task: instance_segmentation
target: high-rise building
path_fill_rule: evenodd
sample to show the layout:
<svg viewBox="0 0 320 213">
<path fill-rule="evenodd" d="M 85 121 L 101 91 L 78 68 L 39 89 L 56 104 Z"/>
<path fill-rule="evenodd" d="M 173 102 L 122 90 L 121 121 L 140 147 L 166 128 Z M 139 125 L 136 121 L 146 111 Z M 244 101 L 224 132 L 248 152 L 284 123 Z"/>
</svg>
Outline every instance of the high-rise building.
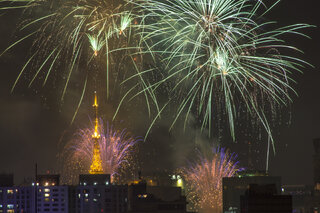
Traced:
<svg viewBox="0 0 320 213">
<path fill-rule="evenodd" d="M 49 186 L 37 186 L 35 187 L 37 191 L 36 194 L 37 212 L 39 213 L 52 212 L 67 213 L 69 212 L 68 199 L 69 195 L 68 186 L 61 186 L 57 185 L 53 186 Z"/>
<path fill-rule="evenodd" d="M 92 213 L 101 212 L 116 213 L 127 212 L 127 207 L 128 185 L 114 185 L 110 183 L 110 174 L 85 174 L 79 176 L 79 185 L 70 188 L 70 196 L 69 200 L 70 206 L 70 212 L 81 213 Z"/>
<path fill-rule="evenodd" d="M 307 211 L 306 205 L 313 195 L 313 190 L 314 192 L 313 186 L 303 185 L 283 185 L 282 188 L 282 193 L 280 194 L 287 195 L 291 195 L 292 197 L 292 211 L 295 213 L 306 213 Z"/>
<path fill-rule="evenodd" d="M 35 212 L 34 207 L 35 187 L 29 186 L 13 186 L 9 187 L 5 186 L 7 187 L 0 187 L 0 213 L 18 213 L 22 212 L 27 213 L 33 213 Z"/>
<path fill-rule="evenodd" d="M 223 186 L 223 213 L 240 213 L 240 196 L 245 195 L 246 190 L 249 189 L 250 184 L 257 184 L 262 185 L 271 184 L 275 184 L 276 193 L 281 194 L 281 177 L 277 177 L 269 176 L 263 172 L 241 172 L 238 176 L 232 177 L 225 177 L 222 182 Z"/>
<path fill-rule="evenodd" d="M 158 212 L 165 213 L 186 213 L 186 197 L 182 195 L 181 187 L 160 185 L 153 185 L 147 186 L 146 182 L 141 179 L 137 184 L 125 185 L 115 185 L 110 182 L 110 175 L 106 174 L 85 174 L 79 176 L 79 185 L 73 186 L 59 185 L 59 175 L 37 175 L 36 181 L 28 186 L 4 186 L 0 187 L 0 213 L 55 213 L 95 213 L 99 212 L 114 213 L 123 213 L 127 212 L 138 213 L 154 213 Z"/>
<path fill-rule="evenodd" d="M 68 200 L 69 192 L 68 186 L 60 186 L 60 175 L 56 174 L 46 174 L 40 175 L 36 174 L 36 181 L 33 185 L 33 189 L 35 190 L 35 199 L 33 200 L 35 208 L 33 212 L 40 213 L 54 212 L 65 213 L 69 212 Z"/>
<path fill-rule="evenodd" d="M 137 184 L 133 184 L 128 187 L 128 212 L 136 213 L 149 212 L 155 213 L 159 212 L 164 213 L 186 213 L 186 197 L 181 195 L 181 187 L 163 186 L 148 186 L 145 181 L 141 181 L 141 182 Z"/>
<path fill-rule="evenodd" d="M 241 200 L 241 213 L 292 213 L 292 195 L 282 195 L 278 192 L 275 184 L 257 185 L 259 184 L 250 184 L 249 189 L 246 190 L 245 195 L 241 195 L 240 202 Z"/>
</svg>

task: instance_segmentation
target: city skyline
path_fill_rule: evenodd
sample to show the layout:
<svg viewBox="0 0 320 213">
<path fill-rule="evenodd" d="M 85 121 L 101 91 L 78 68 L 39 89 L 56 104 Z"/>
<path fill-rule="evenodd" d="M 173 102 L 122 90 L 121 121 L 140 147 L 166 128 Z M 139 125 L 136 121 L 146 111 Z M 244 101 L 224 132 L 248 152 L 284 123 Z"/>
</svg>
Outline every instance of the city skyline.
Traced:
<svg viewBox="0 0 320 213">
<path fill-rule="evenodd" d="M 0 144 L 0 172 L 14 173 L 21 177 L 33 176 L 33 165 L 37 162 L 40 170 L 57 170 L 56 163 L 66 136 L 71 134 L 78 128 L 87 125 L 90 121 L 88 117 L 92 116 L 89 96 L 84 102 L 73 125 L 69 126 L 74 108 L 66 104 L 62 108 L 60 103 L 54 103 L 50 101 L 50 94 L 29 89 L 23 84 L 18 86 L 17 90 L 10 94 L 11 87 L 18 74 L 27 49 L 27 45 L 22 45 L 0 57 L 0 69 L 2 73 L 0 81 L 0 133 L 3 137 Z M 320 75 L 318 69 L 320 65 L 318 58 L 319 43 L 318 39 L 320 35 L 318 28 L 311 28 L 304 31 L 312 40 L 298 37 L 295 41 L 288 41 L 305 52 L 302 58 L 315 66 L 315 68 L 307 67 L 303 69 L 304 74 L 296 74 L 297 85 L 293 85 L 300 97 L 293 97 L 293 103 L 291 109 L 292 120 L 290 125 L 279 125 L 279 129 L 275 130 L 274 134 L 277 150 L 276 156 L 272 156 L 270 162 L 270 174 L 281 176 L 284 184 L 313 184 L 312 167 L 313 139 L 320 136 L 320 86 L 318 82 Z M 185 132 L 178 130 L 168 133 L 168 122 L 164 120 L 157 124 L 150 133 L 144 145 L 151 154 L 156 148 L 158 153 L 154 154 L 152 163 L 162 170 L 167 168 L 172 169 L 184 164 L 188 155 L 193 148 L 195 143 L 206 144 L 216 141 L 215 137 L 200 136 L 199 130 L 190 128 Z M 279 21 L 281 25 L 297 23 L 306 23 L 319 26 L 319 17 L 315 7 L 310 0 L 302 5 L 298 0 L 283 0 L 269 16 Z M 115 125 L 127 129 L 135 135 L 144 136 L 150 122 L 146 115 L 145 111 L 140 111 L 139 104 L 132 104 L 133 111 L 123 110 L 119 118 L 115 120 Z M 4 50 L 13 39 L 13 33 L 17 24 L 18 11 L 11 14 L 0 16 L 1 41 L 0 50 Z M 104 101 L 102 115 L 106 121 L 110 120 L 117 107 L 111 102 Z M 265 155 L 266 139 L 262 139 L 261 155 Z M 152 168 L 151 163 L 146 161 L 145 170 Z M 158 156 L 164 157 L 163 161 L 159 162 Z M 265 157 L 262 157 L 261 164 L 265 164 Z"/>
</svg>

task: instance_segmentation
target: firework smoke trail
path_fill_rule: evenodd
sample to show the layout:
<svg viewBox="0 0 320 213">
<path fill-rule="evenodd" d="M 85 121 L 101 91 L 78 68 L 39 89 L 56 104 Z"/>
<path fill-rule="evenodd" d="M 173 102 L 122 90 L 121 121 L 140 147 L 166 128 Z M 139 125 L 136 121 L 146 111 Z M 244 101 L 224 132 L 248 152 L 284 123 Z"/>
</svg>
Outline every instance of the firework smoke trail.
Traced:
<svg viewBox="0 0 320 213">
<path fill-rule="evenodd" d="M 113 181 L 117 181 L 120 175 L 126 175 L 132 167 L 134 163 L 133 157 L 135 144 L 141 139 L 137 138 L 134 138 L 124 130 L 120 131 L 116 130 L 108 124 L 104 126 L 100 118 L 100 124 L 99 131 L 101 136 L 98 140 L 100 148 L 103 172 L 107 174 L 110 174 Z M 79 174 L 88 174 L 92 160 L 94 144 L 92 137 L 95 128 L 86 128 L 78 130 L 71 141 L 66 144 L 63 151 L 62 160 L 64 165 L 64 170 L 70 181 L 75 181 Z"/>
<path fill-rule="evenodd" d="M 182 173 L 187 185 L 186 187 L 187 191 L 187 197 L 193 206 L 194 210 L 204 213 L 222 213 L 222 177 L 231 177 L 235 175 L 237 171 L 241 171 L 242 169 L 238 167 L 238 161 L 236 161 L 236 155 L 223 148 L 213 151 L 209 157 L 199 153 L 199 161 L 190 165 L 190 166 L 182 169 Z"/>
<path fill-rule="evenodd" d="M 295 92 L 290 83 L 294 82 L 289 75 L 294 71 L 299 71 L 307 63 L 299 59 L 283 53 L 289 50 L 298 51 L 298 49 L 285 43 L 281 36 L 285 34 L 305 35 L 298 31 L 311 26 L 306 24 L 296 24 L 275 29 L 274 22 L 266 22 L 264 17 L 278 2 L 269 7 L 265 6 L 262 1 L 238 0 L 140 0 L 131 2 L 142 12 L 141 23 L 141 38 L 145 53 L 149 53 L 156 58 L 161 58 L 157 62 L 165 64 L 164 78 L 151 83 L 148 89 L 156 91 L 160 85 L 169 81 L 176 82 L 171 89 L 169 101 L 178 106 L 175 118 L 172 123 L 172 127 L 180 116 L 185 113 L 185 123 L 187 123 L 189 114 L 196 113 L 201 123 L 201 127 L 211 130 L 214 123 L 220 120 L 227 120 L 232 137 L 235 138 L 235 123 L 240 116 L 248 115 L 254 120 L 258 120 L 272 140 L 270 117 L 274 117 L 281 107 L 287 105 L 292 101 L 288 93 Z M 140 72 L 140 76 L 159 69 Z M 262 15 L 257 12 L 266 9 Z"/>
</svg>

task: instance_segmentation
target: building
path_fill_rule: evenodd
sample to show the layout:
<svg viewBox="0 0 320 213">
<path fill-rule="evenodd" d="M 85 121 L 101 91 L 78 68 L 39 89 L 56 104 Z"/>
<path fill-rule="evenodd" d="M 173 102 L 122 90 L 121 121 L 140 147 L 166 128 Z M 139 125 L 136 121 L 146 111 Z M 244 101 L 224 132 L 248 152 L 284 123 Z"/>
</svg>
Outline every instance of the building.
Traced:
<svg viewBox="0 0 320 213">
<path fill-rule="evenodd" d="M 259 172 L 255 171 L 249 172 L 243 172 L 238 174 L 240 175 L 233 177 L 225 177 L 222 182 L 223 186 L 223 213 L 240 213 L 240 196 L 245 195 L 246 190 L 249 189 L 250 184 L 266 185 L 267 184 L 275 184 L 275 187 L 277 194 L 281 194 L 281 177 L 277 177 L 269 176 L 263 172 Z"/>
<path fill-rule="evenodd" d="M 291 195 L 292 197 L 292 212 L 297 213 L 304 213 L 307 211 L 306 206 L 306 205 L 310 199 L 313 195 L 313 186 L 301 185 L 283 185 L 282 188 L 282 195 Z"/>
<path fill-rule="evenodd" d="M 70 198 L 69 196 L 70 212 L 79 213 L 88 213 L 105 212 L 116 213 L 127 212 L 127 207 L 128 185 L 114 185 L 110 183 L 110 174 L 85 174 L 79 176 L 79 185 L 70 187 Z"/>
<path fill-rule="evenodd" d="M 34 199 L 35 187 L 29 186 L 24 186 L 20 187 L 14 186 L 9 187 L 8 186 L 4 187 L 0 187 L 0 212 L 7 213 L 17 213 L 15 212 L 33 213 L 35 212 L 34 208 L 35 204 L 34 203 Z"/>
<path fill-rule="evenodd" d="M 99 212 L 116 213 L 128 212 L 137 213 L 143 212 L 162 213 L 186 213 L 186 197 L 182 195 L 181 188 L 172 186 L 147 186 L 146 182 L 141 181 L 137 184 L 127 185 L 115 185 L 110 183 L 110 175 L 102 174 L 93 175 L 80 175 L 79 180 L 79 185 L 73 186 L 59 185 L 59 175 L 44 175 L 38 176 L 37 181 L 28 186 L 8 186 L 0 187 L 0 212 L 17 213 L 45 213 L 49 212 L 68 213 L 95 213 Z"/>
<path fill-rule="evenodd" d="M 275 184 L 260 185 L 256 184 L 250 184 L 249 189 L 247 189 L 245 195 L 241 195 L 240 202 L 241 200 L 241 213 L 292 213 L 292 195 L 282 195 L 278 194 L 277 189 Z"/>
<path fill-rule="evenodd" d="M 47 212 L 52 212 L 67 213 L 69 212 L 68 201 L 68 197 L 69 195 L 68 190 L 68 186 L 36 186 L 37 191 L 36 195 L 37 199 L 34 201 L 36 201 L 37 211 L 38 213 Z"/>
<path fill-rule="evenodd" d="M 186 213 L 186 197 L 181 195 L 181 187 L 163 186 L 148 186 L 145 181 L 141 181 L 141 182 L 137 184 L 133 184 L 128 187 L 128 212 L 137 213 L 147 212 L 160 213 Z"/>
<path fill-rule="evenodd" d="M 13 182 L 13 178 L 14 178 L 13 174 L 4 174 L 0 175 L 0 212 L 6 212 L 10 213 L 17 212 L 34 213 L 34 201 L 33 203 L 35 191 L 34 187 L 30 186 L 25 186 L 17 187 L 19 186 L 14 186 Z"/>
<path fill-rule="evenodd" d="M 68 203 L 69 191 L 68 186 L 60 186 L 60 175 L 56 174 L 45 174 L 43 175 L 36 175 L 36 182 L 33 186 L 35 190 L 35 195 L 36 199 L 33 200 L 34 204 L 36 207 L 34 212 L 41 213 L 50 212 L 69 213 L 69 208 Z"/>
<path fill-rule="evenodd" d="M 0 187 L 0 212 L 8 212 L 41 213 L 54 212 L 65 213 L 69 212 L 68 203 L 68 186 L 59 186 L 59 175 L 37 175 L 36 182 L 29 186 L 10 186 Z"/>
</svg>

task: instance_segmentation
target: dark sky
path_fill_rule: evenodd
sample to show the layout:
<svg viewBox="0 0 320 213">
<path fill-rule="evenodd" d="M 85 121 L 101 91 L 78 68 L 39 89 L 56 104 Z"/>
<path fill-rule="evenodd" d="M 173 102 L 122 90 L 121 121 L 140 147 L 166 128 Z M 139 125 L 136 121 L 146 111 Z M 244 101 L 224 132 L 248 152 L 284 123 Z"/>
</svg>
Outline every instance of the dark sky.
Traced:
<svg viewBox="0 0 320 213">
<path fill-rule="evenodd" d="M 28 45 L 21 45 L 0 58 L 0 136 L 0 172 L 15 172 L 16 181 L 20 182 L 23 177 L 29 177 L 33 175 L 35 162 L 39 163 L 39 169 L 42 173 L 47 170 L 57 170 L 57 156 L 63 144 L 61 140 L 66 132 L 70 132 L 75 126 L 69 127 L 71 109 L 45 101 L 46 93 L 31 89 L 22 84 L 12 95 L 10 89 L 18 75 L 28 50 Z M 277 153 L 272 158 L 270 165 L 270 174 L 282 176 L 284 184 L 312 184 L 312 157 L 313 153 L 312 140 L 320 135 L 320 74 L 318 70 L 320 66 L 319 53 L 320 48 L 319 41 L 319 28 L 313 28 L 305 31 L 313 39 L 297 38 L 288 42 L 303 50 L 305 54 L 301 57 L 315 66 L 315 68 L 307 67 L 303 70 L 305 74 L 293 74 L 298 83 L 294 87 L 300 95 L 294 98 L 294 102 L 291 109 L 292 115 L 292 121 L 290 125 L 282 126 L 277 129 L 275 135 L 277 146 Z M 192 146 L 189 141 L 192 134 L 199 134 L 196 130 L 183 133 L 169 134 L 165 124 L 159 124 L 150 134 L 149 140 L 145 142 L 143 150 L 156 150 L 154 164 L 165 166 L 181 165 Z M 268 18 L 278 21 L 280 25 L 299 23 L 306 23 L 320 26 L 320 16 L 317 7 L 312 0 L 283 0 L 280 4 L 274 8 L 273 12 L 269 14 Z M 14 38 L 14 30 L 17 26 L 17 12 L 0 14 L 0 50 L 4 50 Z M 129 130 L 136 135 L 144 135 L 147 125 L 144 121 L 146 119 L 138 106 L 134 106 L 132 111 L 121 117 L 128 123 Z M 75 125 L 81 126 L 83 122 L 87 122 L 91 109 L 83 107 Z M 114 106 L 109 104 L 107 109 L 114 110 Z M 160 163 L 159 156 L 164 159 Z M 262 150 L 266 144 L 261 144 Z"/>
</svg>

